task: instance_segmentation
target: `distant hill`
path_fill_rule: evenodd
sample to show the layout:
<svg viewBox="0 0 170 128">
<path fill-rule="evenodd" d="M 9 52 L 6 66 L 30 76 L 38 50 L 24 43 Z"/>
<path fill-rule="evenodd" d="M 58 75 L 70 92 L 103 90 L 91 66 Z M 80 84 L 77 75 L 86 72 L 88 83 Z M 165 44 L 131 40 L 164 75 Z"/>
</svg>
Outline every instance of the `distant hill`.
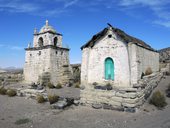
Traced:
<svg viewBox="0 0 170 128">
<path fill-rule="evenodd" d="M 167 48 L 166 48 L 159 50 L 160 60 L 160 62 L 170 62 L 170 47 L 169 47 Z"/>
<path fill-rule="evenodd" d="M 0 69 L 0 73 L 3 73 L 7 71 L 4 70 Z"/>
<path fill-rule="evenodd" d="M 12 67 L 9 67 L 5 68 L 0 68 L 0 73 L 8 72 L 15 73 L 22 73 L 23 71 L 23 69 L 21 68 Z"/>
</svg>

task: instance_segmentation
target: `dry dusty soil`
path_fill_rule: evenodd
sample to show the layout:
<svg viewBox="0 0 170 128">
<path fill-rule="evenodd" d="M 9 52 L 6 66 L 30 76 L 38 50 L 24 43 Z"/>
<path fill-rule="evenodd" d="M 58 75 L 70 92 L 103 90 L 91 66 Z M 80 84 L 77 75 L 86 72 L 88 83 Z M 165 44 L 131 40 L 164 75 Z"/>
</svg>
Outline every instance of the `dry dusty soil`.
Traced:
<svg viewBox="0 0 170 128">
<path fill-rule="evenodd" d="M 35 100 L 31 99 L 27 99 L 23 97 L 18 97 L 8 98 L 10 97 L 0 95 L 0 128 L 170 128 L 170 98 L 166 98 L 168 105 L 162 110 L 158 110 L 153 106 L 146 103 L 135 113 L 119 112 L 118 111 L 106 110 L 101 109 L 97 110 L 90 108 L 82 106 L 73 106 L 65 110 L 57 110 L 51 109 L 49 103 L 42 104 L 38 104 Z M 158 89 L 164 92 L 168 83 L 170 83 L 170 76 L 169 76 L 162 80 L 156 90 Z M 20 121 L 22 122 L 15 122 Z"/>
</svg>

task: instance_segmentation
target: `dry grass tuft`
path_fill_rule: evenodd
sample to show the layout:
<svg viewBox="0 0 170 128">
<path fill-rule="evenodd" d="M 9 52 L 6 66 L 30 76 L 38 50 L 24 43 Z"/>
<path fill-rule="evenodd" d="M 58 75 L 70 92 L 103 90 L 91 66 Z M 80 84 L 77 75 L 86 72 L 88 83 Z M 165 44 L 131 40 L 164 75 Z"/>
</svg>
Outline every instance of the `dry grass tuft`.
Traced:
<svg viewBox="0 0 170 128">
<path fill-rule="evenodd" d="M 157 108 L 161 109 L 165 107 L 167 104 L 164 96 L 163 93 L 162 95 L 160 91 L 156 91 L 155 94 L 154 92 L 150 100 L 150 104 L 152 104 L 156 106 Z"/>
<path fill-rule="evenodd" d="M 6 89 L 3 87 L 1 87 L 0 90 L 0 94 L 2 95 L 6 95 L 7 89 Z"/>
<path fill-rule="evenodd" d="M 48 99 L 50 104 L 56 103 L 58 101 L 59 97 L 60 96 L 54 95 L 48 95 Z"/>
<path fill-rule="evenodd" d="M 6 93 L 9 97 L 12 97 L 17 95 L 17 94 L 16 90 L 12 89 L 8 89 Z"/>
<path fill-rule="evenodd" d="M 148 67 L 145 72 L 145 75 L 149 75 L 153 73 L 152 69 L 149 67 Z"/>
<path fill-rule="evenodd" d="M 41 94 L 37 95 L 36 99 L 38 103 L 42 103 L 46 102 L 46 99 L 42 96 L 44 95 L 39 95 Z"/>
</svg>

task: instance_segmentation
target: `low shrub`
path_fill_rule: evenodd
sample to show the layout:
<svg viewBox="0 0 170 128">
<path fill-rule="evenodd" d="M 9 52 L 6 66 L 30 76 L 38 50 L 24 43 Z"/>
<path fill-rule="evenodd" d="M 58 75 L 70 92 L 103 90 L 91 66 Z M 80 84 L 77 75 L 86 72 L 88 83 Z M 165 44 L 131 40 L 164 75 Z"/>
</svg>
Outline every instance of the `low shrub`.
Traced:
<svg viewBox="0 0 170 128">
<path fill-rule="evenodd" d="M 6 89 L 3 87 L 1 87 L 0 90 L 0 94 L 2 95 L 6 95 L 7 89 Z"/>
<path fill-rule="evenodd" d="M 106 84 L 106 89 L 108 90 L 112 90 L 112 85 L 109 83 Z"/>
<path fill-rule="evenodd" d="M 149 67 L 148 67 L 145 72 L 145 75 L 149 75 L 153 73 L 151 68 Z"/>
<path fill-rule="evenodd" d="M 54 95 L 48 95 L 48 99 L 50 104 L 52 104 L 58 101 L 59 97 L 60 96 Z"/>
<path fill-rule="evenodd" d="M 167 76 L 170 76 L 170 72 L 165 72 L 166 77 Z"/>
<path fill-rule="evenodd" d="M 23 119 L 18 119 L 15 123 L 16 125 L 20 125 L 25 124 L 31 122 L 31 120 L 27 118 Z"/>
<path fill-rule="evenodd" d="M 8 89 L 6 93 L 9 97 L 12 97 L 17 95 L 17 94 L 16 90 L 12 89 Z"/>
<path fill-rule="evenodd" d="M 46 102 L 46 99 L 42 96 L 44 95 L 38 95 L 37 94 L 36 99 L 38 103 L 42 103 Z"/>
<path fill-rule="evenodd" d="M 76 88 L 80 88 L 80 83 L 75 83 L 74 86 Z"/>
<path fill-rule="evenodd" d="M 46 85 L 51 89 L 55 88 L 55 86 L 50 82 Z"/>
<path fill-rule="evenodd" d="M 97 86 L 99 84 L 97 82 L 93 82 L 92 85 Z"/>
<path fill-rule="evenodd" d="M 59 83 L 58 83 L 55 88 L 58 89 L 62 88 L 62 85 Z"/>
<path fill-rule="evenodd" d="M 155 91 L 157 92 L 154 92 L 150 100 L 150 104 L 152 104 L 156 106 L 156 107 L 160 109 L 165 107 L 167 105 L 164 95 L 160 93 L 162 92 L 159 91 Z"/>
</svg>

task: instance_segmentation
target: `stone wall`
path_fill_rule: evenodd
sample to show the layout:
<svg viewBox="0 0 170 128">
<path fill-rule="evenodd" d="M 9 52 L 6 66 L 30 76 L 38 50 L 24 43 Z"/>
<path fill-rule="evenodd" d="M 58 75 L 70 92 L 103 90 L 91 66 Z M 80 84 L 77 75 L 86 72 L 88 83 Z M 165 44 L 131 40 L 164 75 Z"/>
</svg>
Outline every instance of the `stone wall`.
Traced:
<svg viewBox="0 0 170 128">
<path fill-rule="evenodd" d="M 3 73 L 0 73 L 0 85 L 4 85 L 16 83 L 23 81 L 23 73 L 21 72 L 7 72 Z"/>
<path fill-rule="evenodd" d="M 130 59 L 131 75 L 131 84 L 136 84 L 141 78 L 142 73 L 146 73 L 144 72 L 149 68 L 153 69 L 152 70 L 152 72 L 158 72 L 159 70 L 159 53 L 155 51 L 152 51 L 137 45 L 133 43 L 129 43 L 128 46 Z"/>
<path fill-rule="evenodd" d="M 135 109 L 136 108 L 142 105 L 149 96 L 154 88 L 156 87 L 162 78 L 163 77 L 163 73 L 161 72 L 162 73 L 158 73 L 150 75 L 145 77 L 140 81 L 138 85 L 133 85 L 133 87 L 131 88 L 119 88 L 113 87 L 113 89 L 111 90 L 106 90 L 96 89 L 95 90 L 94 85 L 89 85 L 88 87 L 82 88 L 81 93 L 81 103 L 85 105 L 95 106 L 97 105 L 101 107 L 99 108 L 105 108 L 112 109 L 125 110 L 129 108 Z"/>
</svg>

